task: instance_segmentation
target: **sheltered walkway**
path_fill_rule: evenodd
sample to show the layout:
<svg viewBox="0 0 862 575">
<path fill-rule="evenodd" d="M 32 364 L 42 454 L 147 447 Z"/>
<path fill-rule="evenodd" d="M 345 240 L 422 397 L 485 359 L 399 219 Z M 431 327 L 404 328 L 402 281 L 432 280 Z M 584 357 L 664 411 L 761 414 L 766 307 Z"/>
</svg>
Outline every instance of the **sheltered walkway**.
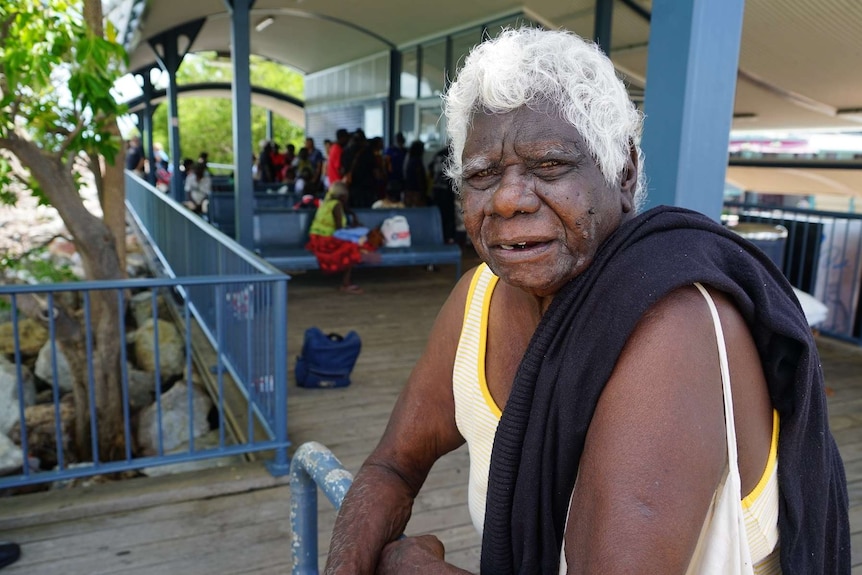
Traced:
<svg viewBox="0 0 862 575">
<path fill-rule="evenodd" d="M 3 575 L 176 574 L 192 575 L 281 574 L 289 573 L 289 490 L 284 481 L 271 478 L 259 463 L 157 479 L 137 479 L 91 488 L 9 498 L 0 503 L 0 540 L 16 540 L 22 544 L 23 556 L 19 562 L 3 571 Z M 445 266 L 436 273 L 417 268 L 357 269 L 355 279 L 366 291 L 360 297 L 336 292 L 337 279 L 314 273 L 295 277 L 289 289 L 289 355 L 291 359 L 299 352 L 304 329 L 314 324 L 327 331 L 358 330 L 364 343 L 351 387 L 339 390 L 304 390 L 291 387 L 289 394 L 289 430 L 294 446 L 311 439 L 327 444 L 349 469 L 355 472 L 381 434 L 399 390 L 421 352 L 429 329 L 451 286 L 454 270 Z M 862 575 L 862 375 L 862 348 L 820 338 L 819 343 L 828 386 L 831 424 L 845 460 L 850 488 L 854 575 Z M 420 498 L 407 533 L 435 532 L 445 543 L 450 561 L 475 573 L 479 559 L 479 543 L 466 509 L 467 455 L 463 448 L 437 463 Z M 334 516 L 329 503 L 320 497 L 320 550 L 325 552 Z M 465 270 L 476 261 L 467 257 Z"/>
</svg>

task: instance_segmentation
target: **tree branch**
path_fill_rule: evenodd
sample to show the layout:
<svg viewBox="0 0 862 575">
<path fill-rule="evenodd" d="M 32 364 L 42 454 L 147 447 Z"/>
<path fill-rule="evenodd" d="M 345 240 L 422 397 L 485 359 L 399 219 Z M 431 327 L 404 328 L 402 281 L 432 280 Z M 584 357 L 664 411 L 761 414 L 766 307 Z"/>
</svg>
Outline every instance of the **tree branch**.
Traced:
<svg viewBox="0 0 862 575">
<path fill-rule="evenodd" d="M 30 256 L 30 255 L 39 251 L 45 248 L 55 240 L 60 238 L 74 244 L 74 240 L 62 234 L 55 234 L 55 235 L 25 252 L 14 258 L 7 258 L 7 261 L 12 261 L 19 262 Z"/>
<path fill-rule="evenodd" d="M 9 29 L 17 14 L 12 12 L 0 25 L 0 43 L 4 43 L 9 33 Z"/>
<path fill-rule="evenodd" d="M 57 153 L 57 158 L 66 163 L 64 159 L 67 150 L 77 136 L 84 130 L 85 126 L 84 121 L 82 116 L 79 116 L 78 121 L 74 129 L 68 133 L 68 134 Z"/>
</svg>

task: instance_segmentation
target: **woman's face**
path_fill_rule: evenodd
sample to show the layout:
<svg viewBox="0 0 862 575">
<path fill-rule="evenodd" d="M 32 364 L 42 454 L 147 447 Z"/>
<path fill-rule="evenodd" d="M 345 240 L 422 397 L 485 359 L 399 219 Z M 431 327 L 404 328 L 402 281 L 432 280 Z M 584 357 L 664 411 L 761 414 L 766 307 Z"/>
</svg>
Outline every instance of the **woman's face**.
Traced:
<svg viewBox="0 0 862 575">
<path fill-rule="evenodd" d="M 578 131 L 554 113 L 539 112 L 524 107 L 501 115 L 475 112 L 462 155 L 463 165 L 462 201 L 465 227 L 479 255 L 501 279 L 538 297 L 550 296 L 589 266 L 601 244 L 633 211 L 633 194 L 637 168 L 630 158 L 619 186 L 609 186 Z"/>
</svg>

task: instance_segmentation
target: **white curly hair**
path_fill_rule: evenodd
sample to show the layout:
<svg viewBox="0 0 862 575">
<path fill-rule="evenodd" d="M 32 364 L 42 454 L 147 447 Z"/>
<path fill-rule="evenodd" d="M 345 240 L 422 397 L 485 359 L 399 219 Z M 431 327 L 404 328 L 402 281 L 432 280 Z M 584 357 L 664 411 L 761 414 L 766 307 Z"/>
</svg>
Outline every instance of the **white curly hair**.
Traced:
<svg viewBox="0 0 862 575">
<path fill-rule="evenodd" d="M 644 197 L 643 155 L 639 145 L 643 116 L 630 99 L 609 58 L 595 45 L 570 32 L 525 27 L 504 30 L 498 37 L 479 44 L 469 53 L 457 78 L 449 87 L 443 97 L 450 147 L 446 173 L 460 193 L 462 178 L 462 154 L 473 114 L 480 110 L 501 114 L 526 105 L 543 111 L 549 102 L 559 111 L 561 118 L 575 127 L 582 136 L 609 185 L 619 185 L 632 145 L 636 148 L 638 159 L 638 179 L 635 191 L 635 206 L 641 207 Z"/>
</svg>

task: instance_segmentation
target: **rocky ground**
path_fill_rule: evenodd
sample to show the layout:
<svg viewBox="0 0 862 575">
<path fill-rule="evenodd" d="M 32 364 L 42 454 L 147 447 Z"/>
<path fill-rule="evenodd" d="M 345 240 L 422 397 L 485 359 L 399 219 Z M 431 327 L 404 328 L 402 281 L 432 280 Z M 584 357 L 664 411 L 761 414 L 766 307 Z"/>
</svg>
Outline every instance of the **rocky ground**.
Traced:
<svg viewBox="0 0 862 575">
<path fill-rule="evenodd" d="M 132 317 L 126 327 L 131 330 L 126 336 L 129 347 L 129 406 L 135 416 L 134 440 L 143 455 L 155 453 L 159 435 L 153 402 L 156 370 L 154 362 L 157 356 L 162 379 L 162 438 L 164 451 L 187 449 L 181 443 L 188 440 L 187 378 L 184 373 L 185 362 L 183 341 L 173 324 L 163 320 L 161 301 L 159 307 L 158 356 L 152 351 L 156 344 L 149 291 L 131 297 Z M 52 381 L 56 382 L 62 398 L 60 406 L 64 445 L 69 442 L 68 432 L 73 428 L 74 406 L 71 393 L 72 375 L 61 350 L 57 350 L 57 374 L 50 361 L 52 349 L 46 329 L 24 317 L 18 327 L 21 352 L 30 464 L 33 468 L 50 469 L 56 462 L 56 444 Z M 19 267 L 7 265 L 6 259 L 14 260 L 29 252 L 46 264 L 39 267 L 67 267 L 79 278 L 84 279 L 74 244 L 55 208 L 42 205 L 30 193 L 22 192 L 14 206 L 0 206 L 0 284 L 37 282 L 31 266 Z M 18 404 L 18 372 L 13 362 L 10 311 L 0 300 L 0 476 L 17 471 L 23 463 Z M 213 443 L 208 417 L 212 402 L 196 381 L 194 387 L 195 434 L 197 449 Z M 127 235 L 127 270 L 131 278 L 146 274 L 146 262 L 133 235 Z M 102 216 L 94 186 L 90 185 L 81 190 L 85 205 L 94 215 Z M 147 475 L 175 471 L 169 466 L 145 471 Z M 34 323 L 32 334 L 23 332 Z M 0 496 L 10 494 L 0 489 Z"/>
<path fill-rule="evenodd" d="M 50 206 L 39 205 L 38 199 L 26 190 L 20 190 L 18 194 L 18 200 L 15 206 L 0 205 L 0 257 L 5 256 L 17 257 L 36 247 L 43 245 L 53 237 L 59 235 L 69 236 L 56 209 Z M 96 215 L 101 216 L 101 210 L 95 190 L 92 185 L 85 185 L 81 192 L 86 208 Z"/>
</svg>

